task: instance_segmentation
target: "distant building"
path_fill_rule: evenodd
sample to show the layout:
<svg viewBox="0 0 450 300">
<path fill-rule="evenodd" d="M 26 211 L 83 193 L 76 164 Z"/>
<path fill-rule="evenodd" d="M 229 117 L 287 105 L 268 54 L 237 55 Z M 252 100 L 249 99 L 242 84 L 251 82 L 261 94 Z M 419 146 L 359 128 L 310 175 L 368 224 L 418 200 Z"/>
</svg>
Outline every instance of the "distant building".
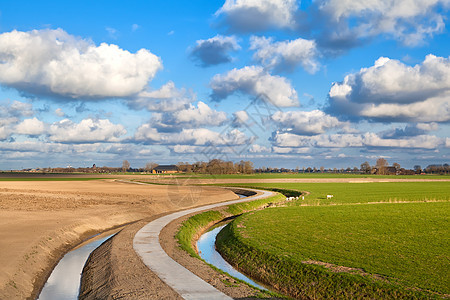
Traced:
<svg viewBox="0 0 450 300">
<path fill-rule="evenodd" d="M 178 169 L 176 165 L 159 165 L 153 169 L 152 173 L 157 174 L 165 174 L 178 173 Z"/>
</svg>

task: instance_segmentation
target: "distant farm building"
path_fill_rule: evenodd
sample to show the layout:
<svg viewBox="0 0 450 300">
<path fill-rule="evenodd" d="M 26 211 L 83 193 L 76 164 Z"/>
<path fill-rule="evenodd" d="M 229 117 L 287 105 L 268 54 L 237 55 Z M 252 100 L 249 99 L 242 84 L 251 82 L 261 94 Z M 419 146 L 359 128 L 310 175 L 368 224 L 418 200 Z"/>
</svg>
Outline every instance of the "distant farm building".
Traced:
<svg viewBox="0 0 450 300">
<path fill-rule="evenodd" d="M 178 173 L 178 169 L 176 165 L 159 165 L 153 169 L 152 173 L 157 174 L 165 174 Z"/>
</svg>

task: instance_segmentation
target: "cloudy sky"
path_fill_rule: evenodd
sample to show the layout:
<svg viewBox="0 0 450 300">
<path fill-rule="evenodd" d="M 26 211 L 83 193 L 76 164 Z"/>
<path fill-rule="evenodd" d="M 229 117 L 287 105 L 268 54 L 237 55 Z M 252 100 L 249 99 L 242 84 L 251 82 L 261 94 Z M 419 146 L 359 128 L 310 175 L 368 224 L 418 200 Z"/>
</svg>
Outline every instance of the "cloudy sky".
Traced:
<svg viewBox="0 0 450 300">
<path fill-rule="evenodd" d="M 114 1 L 108 0 L 48 1 L 2 0 L 0 6 L 0 169 L 8 169 L 67 166 L 121 166 L 123 159 L 129 160 L 132 167 L 142 167 L 147 162 L 168 163 L 204 161 L 214 158 L 237 161 L 252 160 L 256 166 L 287 167 L 354 167 L 368 160 L 372 165 L 379 156 L 408 167 L 450 162 L 450 20 L 450 0 L 316 0 L 312 1 L 274 0 Z"/>
</svg>

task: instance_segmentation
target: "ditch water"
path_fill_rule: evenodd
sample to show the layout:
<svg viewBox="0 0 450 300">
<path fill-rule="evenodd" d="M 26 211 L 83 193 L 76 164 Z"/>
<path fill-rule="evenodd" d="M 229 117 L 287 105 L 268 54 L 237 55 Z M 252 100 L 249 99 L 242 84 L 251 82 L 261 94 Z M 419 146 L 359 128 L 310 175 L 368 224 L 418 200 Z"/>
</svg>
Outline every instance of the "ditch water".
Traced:
<svg viewBox="0 0 450 300">
<path fill-rule="evenodd" d="M 243 274 L 238 271 L 224 259 L 216 249 L 215 244 L 216 237 L 220 230 L 228 224 L 225 224 L 218 227 L 216 227 L 202 235 L 197 242 L 197 248 L 199 252 L 200 257 L 210 264 L 213 265 L 223 271 L 234 277 L 244 281 L 254 286 L 264 290 L 268 290 L 266 288 L 255 282 Z"/>
<path fill-rule="evenodd" d="M 114 234 L 95 240 L 85 245 L 68 252 L 59 262 L 54 269 L 49 277 L 37 299 L 40 300 L 76 300 L 78 299 L 80 284 L 82 270 L 91 252 L 101 245 L 105 241 Z"/>
</svg>

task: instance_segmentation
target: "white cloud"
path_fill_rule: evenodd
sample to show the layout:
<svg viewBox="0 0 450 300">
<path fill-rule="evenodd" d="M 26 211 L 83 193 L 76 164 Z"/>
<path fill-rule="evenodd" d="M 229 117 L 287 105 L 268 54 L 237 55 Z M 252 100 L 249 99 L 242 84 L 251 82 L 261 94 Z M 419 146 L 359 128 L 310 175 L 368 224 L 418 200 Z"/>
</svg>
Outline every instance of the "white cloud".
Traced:
<svg viewBox="0 0 450 300">
<path fill-rule="evenodd" d="M 242 132 L 236 129 L 223 133 L 225 132 L 220 133 L 206 128 L 198 128 L 184 129 L 179 132 L 159 132 L 149 124 L 143 124 L 138 128 L 134 137 L 134 141 L 154 144 L 171 145 L 177 145 L 214 146 L 227 146 L 242 145 L 250 143 L 253 139 L 248 137 Z"/>
<path fill-rule="evenodd" d="M 447 9 L 450 3 L 448 0 L 367 0 L 363 1 L 337 0 L 323 0 L 316 3 L 320 11 L 324 14 L 323 21 L 328 23 L 329 30 L 333 32 L 338 29 L 341 31 L 349 31 L 354 35 L 361 37 L 369 37 L 381 34 L 386 34 L 402 42 L 407 45 L 416 45 L 422 43 L 425 38 L 443 31 L 445 27 L 444 17 L 440 9 L 443 5 Z"/>
<path fill-rule="evenodd" d="M 435 122 L 430 122 L 432 123 L 419 123 L 415 126 L 419 129 L 425 131 L 435 131 L 439 129 L 439 125 Z"/>
<path fill-rule="evenodd" d="M 218 74 L 214 76 L 210 83 L 210 85 L 213 91 L 212 97 L 216 100 L 221 100 L 236 92 L 240 92 L 254 96 L 261 96 L 262 99 L 276 106 L 283 107 L 290 107 L 299 105 L 297 93 L 286 78 L 278 76 L 271 75 L 261 67 L 257 66 L 247 66 L 240 69 L 234 69 L 224 74 Z"/>
<path fill-rule="evenodd" d="M 147 91 L 143 91 L 138 94 L 138 96 L 128 101 L 129 106 L 135 109 L 146 109 L 150 111 L 175 111 L 189 107 L 189 103 L 195 100 L 195 95 L 189 92 L 184 89 L 177 89 L 173 81 L 170 81 L 165 84 L 158 90 Z"/>
<path fill-rule="evenodd" d="M 221 112 L 211 109 L 206 103 L 199 101 L 196 108 L 192 103 L 188 108 L 175 111 L 176 112 L 153 113 L 150 122 L 151 126 L 155 128 L 159 131 L 172 132 L 181 130 L 184 128 L 197 128 L 203 126 L 219 126 L 223 124 L 227 121 L 227 116 L 225 112 Z"/>
<path fill-rule="evenodd" d="M 65 115 L 64 111 L 60 108 L 58 108 L 55 110 L 55 114 L 60 117 L 64 117 Z"/>
<path fill-rule="evenodd" d="M 422 64 L 411 67 L 404 64 L 399 61 L 382 57 L 375 62 L 374 66 L 367 68 L 363 68 L 358 72 L 346 76 L 342 82 L 333 84 L 329 92 L 330 106 L 328 110 L 338 114 L 347 114 L 351 116 L 360 116 L 374 119 L 423 122 L 450 122 L 450 58 L 437 57 L 433 55 L 428 55 Z"/>
<path fill-rule="evenodd" d="M 224 63 L 231 62 L 232 58 L 229 54 L 229 52 L 238 50 L 241 48 L 238 44 L 236 38 L 233 36 L 224 36 L 218 35 L 214 37 L 206 40 L 197 40 L 196 43 L 197 45 L 192 49 L 191 53 L 191 57 L 199 61 L 203 67 Z"/>
<path fill-rule="evenodd" d="M 223 124 L 227 119 L 226 112 L 219 112 L 211 109 L 208 105 L 201 101 L 199 101 L 196 108 L 194 105 L 190 104 L 190 107 L 184 110 L 177 111 L 173 113 L 175 123 L 180 124 L 186 124 L 190 126 L 195 127 L 206 125 L 211 126 L 218 126 Z"/>
<path fill-rule="evenodd" d="M 301 148 L 308 147 L 331 148 L 366 147 L 389 148 L 423 149 L 435 149 L 444 143 L 443 139 L 435 136 L 421 135 L 413 137 L 394 139 L 380 137 L 377 133 L 354 134 L 340 134 L 309 136 L 302 136 L 289 133 L 284 133 L 276 132 L 273 137 L 272 140 L 275 146 L 282 147 L 292 147 Z"/>
<path fill-rule="evenodd" d="M 294 14 L 297 9 L 297 0 L 226 0 L 223 6 L 216 12 L 216 16 L 224 15 L 226 23 L 232 31 L 243 32 L 266 30 L 272 27 L 283 28 L 294 28 L 295 24 Z"/>
<path fill-rule="evenodd" d="M 386 139 L 380 138 L 377 134 L 373 133 L 366 133 L 364 136 L 364 143 L 366 146 L 379 147 L 404 148 L 413 148 L 430 149 L 434 149 L 442 144 L 442 139 L 435 136 L 423 135 L 412 137 L 405 139 Z"/>
<path fill-rule="evenodd" d="M 89 119 L 83 119 L 80 123 L 75 123 L 68 119 L 61 120 L 52 124 L 49 129 L 50 139 L 51 141 L 67 143 L 81 143 L 104 142 L 117 142 L 121 136 L 125 135 L 127 132 L 123 126 L 119 124 L 114 124 L 106 119 Z"/>
<path fill-rule="evenodd" d="M 133 24 L 131 28 L 133 32 L 136 31 L 141 28 L 141 26 L 137 24 Z"/>
<path fill-rule="evenodd" d="M 404 127 L 406 128 L 397 128 L 383 132 L 381 136 L 384 138 L 398 138 L 423 135 L 430 131 L 435 131 L 439 129 L 439 125 L 437 123 L 433 122 L 431 123 L 427 123 L 409 124 Z"/>
<path fill-rule="evenodd" d="M 273 148 L 272 146 L 273 153 L 282 154 L 303 154 L 311 152 L 311 149 L 307 147 L 300 148 L 284 147 L 280 147 L 274 146 Z"/>
<path fill-rule="evenodd" d="M 15 127 L 14 133 L 18 134 L 27 135 L 39 135 L 44 133 L 45 131 L 45 126 L 44 122 L 41 121 L 36 118 L 31 118 L 33 119 L 26 119 L 17 125 Z"/>
<path fill-rule="evenodd" d="M 265 152 L 266 153 L 270 153 L 271 151 L 271 149 L 267 147 L 259 145 L 260 144 L 254 144 L 250 146 L 249 151 L 251 153 L 261 153 Z"/>
<path fill-rule="evenodd" d="M 326 114 L 319 110 L 315 110 L 311 111 L 295 111 L 283 112 L 279 111 L 273 114 L 271 118 L 277 125 L 285 131 L 289 131 L 292 133 L 302 135 L 315 135 L 323 133 L 330 129 L 340 128 L 347 132 L 351 131 L 349 122 L 341 122 L 335 117 Z"/>
<path fill-rule="evenodd" d="M 284 70 L 293 71 L 297 65 L 301 65 L 304 69 L 310 73 L 314 73 L 318 71 L 320 64 L 316 59 L 318 55 L 315 41 L 299 38 L 295 40 L 278 42 L 274 42 L 272 38 L 260 37 L 252 36 L 250 39 L 250 49 L 256 51 L 253 58 L 268 68 L 279 70 Z"/>
<path fill-rule="evenodd" d="M 151 142 L 161 141 L 161 136 L 155 128 L 151 127 L 151 125 L 149 124 L 142 124 L 137 130 L 135 134 L 134 138 L 136 141 Z"/>
<path fill-rule="evenodd" d="M 27 32 L 14 31 L 0 34 L 0 83 L 36 95 L 49 95 L 58 97 L 83 98 L 130 97 L 142 91 L 162 67 L 161 59 L 144 48 L 133 54 L 120 48 L 116 45 L 103 43 L 97 47 L 90 41 L 72 36 L 61 29 L 55 30 L 35 30 Z"/>
<path fill-rule="evenodd" d="M 33 107 L 31 103 L 26 103 L 18 101 L 12 101 L 14 102 L 5 103 L 0 106 L 0 116 L 3 120 L 3 118 L 16 117 L 27 116 L 31 116 L 34 114 Z"/>
<path fill-rule="evenodd" d="M 237 111 L 233 113 L 233 117 L 232 126 L 236 127 L 240 127 L 244 125 L 249 119 L 250 118 L 247 112 L 245 111 Z"/>
</svg>

